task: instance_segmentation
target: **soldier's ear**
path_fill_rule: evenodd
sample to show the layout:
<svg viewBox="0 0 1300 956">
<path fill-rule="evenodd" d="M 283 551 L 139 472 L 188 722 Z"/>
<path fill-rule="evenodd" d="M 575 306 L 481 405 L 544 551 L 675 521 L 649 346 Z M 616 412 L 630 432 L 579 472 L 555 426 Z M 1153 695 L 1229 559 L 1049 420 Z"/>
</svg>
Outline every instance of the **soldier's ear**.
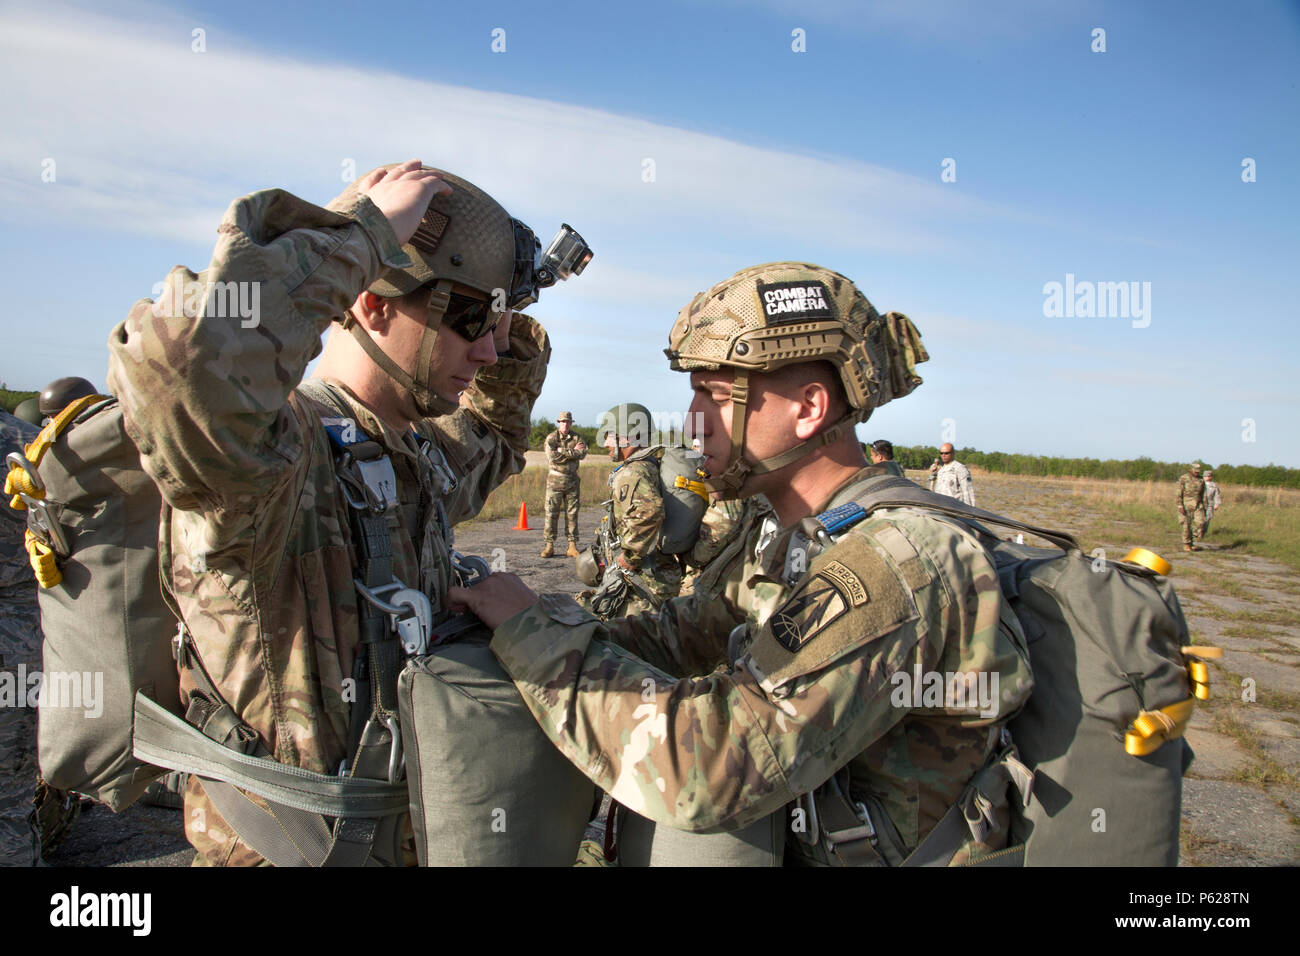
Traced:
<svg viewBox="0 0 1300 956">
<path fill-rule="evenodd" d="M 363 291 L 354 302 L 351 311 L 358 321 L 368 329 L 376 331 L 382 331 L 386 329 L 390 321 L 390 311 L 387 299 L 372 292 Z"/>
</svg>

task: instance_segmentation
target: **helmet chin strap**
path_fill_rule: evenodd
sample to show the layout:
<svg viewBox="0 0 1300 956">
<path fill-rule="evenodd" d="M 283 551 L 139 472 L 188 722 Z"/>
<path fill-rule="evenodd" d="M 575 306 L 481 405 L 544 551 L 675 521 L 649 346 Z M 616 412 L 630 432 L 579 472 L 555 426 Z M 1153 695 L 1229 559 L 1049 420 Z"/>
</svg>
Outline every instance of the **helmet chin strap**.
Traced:
<svg viewBox="0 0 1300 956">
<path fill-rule="evenodd" d="M 859 411 L 853 410 L 825 430 L 779 454 L 756 463 L 750 462 L 743 457 L 743 451 L 749 387 L 747 370 L 737 369 L 732 383 L 730 400 L 733 406 L 731 455 L 728 466 L 719 476 L 710 476 L 704 483 L 708 491 L 723 500 L 738 499 L 745 481 L 751 476 L 767 474 L 784 467 L 841 438 L 847 428 L 851 430 L 858 419 Z"/>
<path fill-rule="evenodd" d="M 442 397 L 428 387 L 435 341 L 444 315 L 449 305 L 451 280 L 438 280 L 431 295 L 429 306 L 429 316 L 422 334 L 415 369 L 418 380 L 399 366 L 376 342 L 351 312 L 345 314 L 342 323 L 366 354 L 395 382 L 410 393 L 421 417 L 448 415 L 459 407 L 457 402 Z"/>
</svg>

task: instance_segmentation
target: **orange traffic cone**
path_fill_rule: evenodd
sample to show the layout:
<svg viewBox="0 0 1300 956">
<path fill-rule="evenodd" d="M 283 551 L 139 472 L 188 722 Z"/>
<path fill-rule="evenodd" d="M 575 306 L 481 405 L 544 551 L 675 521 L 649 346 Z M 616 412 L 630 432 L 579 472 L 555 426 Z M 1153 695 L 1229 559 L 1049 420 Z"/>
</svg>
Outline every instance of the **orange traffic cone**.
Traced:
<svg viewBox="0 0 1300 956">
<path fill-rule="evenodd" d="M 530 530 L 528 520 L 526 502 L 521 502 L 517 523 L 514 530 Z"/>
</svg>

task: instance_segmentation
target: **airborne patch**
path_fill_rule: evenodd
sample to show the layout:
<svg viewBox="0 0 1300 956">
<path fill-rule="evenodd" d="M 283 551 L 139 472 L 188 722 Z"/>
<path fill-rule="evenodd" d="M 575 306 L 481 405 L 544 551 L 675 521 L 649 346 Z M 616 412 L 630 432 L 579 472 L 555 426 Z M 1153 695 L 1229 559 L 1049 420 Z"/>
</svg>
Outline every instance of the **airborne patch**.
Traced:
<svg viewBox="0 0 1300 956">
<path fill-rule="evenodd" d="M 869 600 L 869 596 L 859 577 L 838 561 L 830 561 L 819 573 L 838 583 L 843 589 L 853 607 L 861 606 Z"/>
<path fill-rule="evenodd" d="M 834 319 L 836 315 L 831 303 L 831 297 L 824 283 L 817 281 L 789 281 L 773 283 L 757 283 L 757 291 L 764 314 L 770 323 L 781 323 Z"/>
<path fill-rule="evenodd" d="M 768 625 L 775 640 L 792 654 L 845 613 L 850 605 L 849 600 L 834 579 L 823 576 L 824 572 L 814 576 L 770 618 Z"/>
</svg>

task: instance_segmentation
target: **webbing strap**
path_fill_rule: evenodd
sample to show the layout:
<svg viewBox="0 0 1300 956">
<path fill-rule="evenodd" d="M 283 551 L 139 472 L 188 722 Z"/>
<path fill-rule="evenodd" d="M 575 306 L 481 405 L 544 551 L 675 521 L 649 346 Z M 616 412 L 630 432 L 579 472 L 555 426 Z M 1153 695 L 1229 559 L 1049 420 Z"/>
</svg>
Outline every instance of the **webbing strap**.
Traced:
<svg viewBox="0 0 1300 956">
<path fill-rule="evenodd" d="M 69 404 L 50 420 L 24 450 L 24 456 L 33 468 L 38 468 L 45 453 L 67 427 L 85 408 L 112 399 L 108 396 L 93 395 L 80 398 Z M 11 462 L 4 488 L 5 494 L 13 495 L 9 506 L 17 511 L 26 508 L 19 495 L 26 494 L 34 498 L 43 498 L 45 493 L 38 479 L 34 480 L 25 468 Z"/>
<path fill-rule="evenodd" d="M 321 815 L 280 806 L 279 813 L 270 811 L 250 800 L 228 783 L 212 780 L 199 780 L 203 790 L 222 819 L 237 832 L 240 840 L 276 867 L 321 866 L 327 857 L 330 847 L 330 832 Z"/>
<path fill-rule="evenodd" d="M 1049 530 L 968 505 L 949 497 L 924 490 L 908 479 L 889 476 L 875 479 L 867 493 L 852 503 L 862 510 L 853 520 L 846 520 L 847 514 L 839 517 L 841 530 L 863 519 L 873 511 L 881 508 L 914 506 L 960 518 L 972 519 L 1032 534 L 1049 541 L 1063 550 L 1079 550 L 1080 546 L 1073 536 L 1065 532 Z"/>
<path fill-rule="evenodd" d="M 268 759 L 240 754 L 217 743 L 149 699 L 141 692 L 137 692 L 135 702 L 134 756 L 153 765 L 230 783 L 276 803 L 329 816 L 384 816 L 407 811 L 407 786 L 380 780 L 327 776 Z"/>
</svg>

